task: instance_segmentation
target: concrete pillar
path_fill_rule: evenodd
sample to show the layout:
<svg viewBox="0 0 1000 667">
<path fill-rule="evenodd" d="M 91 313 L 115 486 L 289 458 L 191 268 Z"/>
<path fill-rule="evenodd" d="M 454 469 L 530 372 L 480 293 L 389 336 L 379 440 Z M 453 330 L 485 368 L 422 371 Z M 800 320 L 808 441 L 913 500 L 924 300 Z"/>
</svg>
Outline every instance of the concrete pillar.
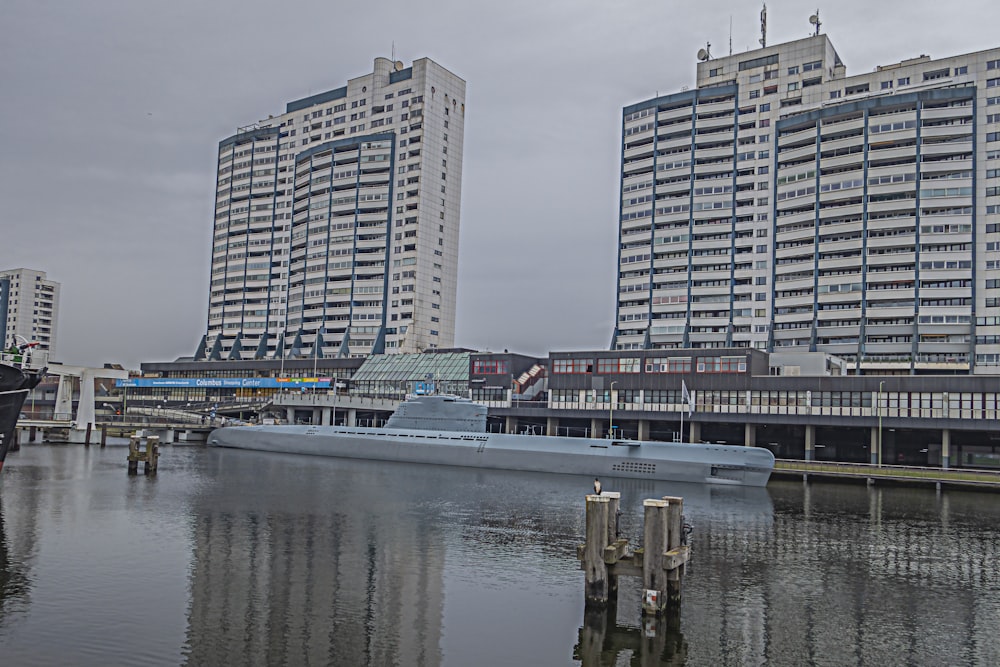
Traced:
<svg viewBox="0 0 1000 667">
<path fill-rule="evenodd" d="M 321 408 L 321 419 L 320 424 L 324 426 L 329 426 L 331 423 L 331 408 Z"/>
<path fill-rule="evenodd" d="M 286 420 L 288 424 L 295 424 L 295 409 L 289 406 L 286 410 Z"/>
<path fill-rule="evenodd" d="M 815 426 L 811 425 L 805 425 L 805 461 L 814 461 L 815 430 Z"/>
<path fill-rule="evenodd" d="M 320 424 L 322 418 L 321 409 L 315 406 L 312 410 L 312 415 L 310 420 L 311 424 L 316 425 Z"/>
<path fill-rule="evenodd" d="M 603 431 L 603 424 L 602 420 L 595 418 L 591 418 L 590 437 L 593 438 L 602 438 L 604 434 Z"/>
<path fill-rule="evenodd" d="M 546 435 L 551 436 L 558 435 L 558 430 L 559 422 L 558 418 L 554 417 L 548 417 L 546 423 Z"/>
<path fill-rule="evenodd" d="M 507 416 L 505 420 L 505 433 L 513 434 L 517 432 L 517 418 L 513 416 Z"/>
<path fill-rule="evenodd" d="M 756 447 L 756 424 L 750 423 L 745 423 L 745 446 L 750 447 Z"/>
<path fill-rule="evenodd" d="M 879 437 L 879 429 L 873 426 L 870 430 L 870 465 L 877 465 L 878 459 L 878 449 L 879 445 L 878 441 Z"/>
<path fill-rule="evenodd" d="M 941 465 L 943 469 L 949 469 L 950 465 L 950 431 L 947 429 L 943 429 L 942 435 Z"/>
<path fill-rule="evenodd" d="M 59 374 L 58 384 L 54 409 L 54 413 L 61 419 L 72 418 L 72 400 L 74 388 L 73 376 Z"/>
<path fill-rule="evenodd" d="M 693 422 L 689 422 L 689 435 L 688 442 L 693 443 L 701 443 L 701 426 L 699 422 L 695 422 L 691 421 Z"/>
<path fill-rule="evenodd" d="M 357 410 L 354 408 L 348 408 L 347 413 L 345 425 L 347 426 L 356 427 L 357 425 Z"/>
<path fill-rule="evenodd" d="M 643 441 L 648 441 L 650 438 L 650 424 L 649 420 L 644 420 L 640 419 L 638 423 L 638 440 Z"/>
</svg>

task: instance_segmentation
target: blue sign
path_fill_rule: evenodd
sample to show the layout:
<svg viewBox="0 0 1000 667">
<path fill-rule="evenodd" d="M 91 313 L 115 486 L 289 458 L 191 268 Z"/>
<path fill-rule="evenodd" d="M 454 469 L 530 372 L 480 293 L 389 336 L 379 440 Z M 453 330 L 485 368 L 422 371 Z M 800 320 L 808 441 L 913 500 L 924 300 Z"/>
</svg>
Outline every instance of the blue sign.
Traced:
<svg viewBox="0 0 1000 667">
<path fill-rule="evenodd" d="M 115 380 L 115 386 L 119 388 L 208 388 L 212 389 L 281 388 L 295 389 L 304 388 L 330 388 L 332 378 L 130 378 L 123 380 Z"/>
<path fill-rule="evenodd" d="M 417 382 L 415 385 L 415 389 L 414 393 L 418 395 L 429 395 L 435 393 L 435 384 L 432 382 Z"/>
</svg>

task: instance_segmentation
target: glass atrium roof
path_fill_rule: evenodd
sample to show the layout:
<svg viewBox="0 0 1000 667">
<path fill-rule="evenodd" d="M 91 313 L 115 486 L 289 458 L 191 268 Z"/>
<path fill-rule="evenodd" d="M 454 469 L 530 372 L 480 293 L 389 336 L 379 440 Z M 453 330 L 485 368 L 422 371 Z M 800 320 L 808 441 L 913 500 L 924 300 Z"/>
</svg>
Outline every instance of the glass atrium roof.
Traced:
<svg viewBox="0 0 1000 667">
<path fill-rule="evenodd" d="M 364 382 L 433 381 L 437 382 L 448 381 L 468 382 L 471 352 L 448 352 L 446 353 L 429 353 L 373 355 L 369 357 L 351 378 L 353 383 Z"/>
</svg>

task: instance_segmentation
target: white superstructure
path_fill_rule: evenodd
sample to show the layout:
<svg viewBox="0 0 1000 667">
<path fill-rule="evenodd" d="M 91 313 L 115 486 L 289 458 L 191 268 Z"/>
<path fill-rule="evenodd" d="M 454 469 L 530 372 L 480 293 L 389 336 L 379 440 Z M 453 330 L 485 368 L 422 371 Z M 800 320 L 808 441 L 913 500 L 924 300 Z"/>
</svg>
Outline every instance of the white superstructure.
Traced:
<svg viewBox="0 0 1000 667">
<path fill-rule="evenodd" d="M 212 271 L 207 329 L 198 357 L 217 359 L 354 356 L 453 347 L 454 339 L 466 82 L 426 57 L 409 66 L 377 57 L 373 73 L 349 80 L 346 86 L 288 103 L 284 113 L 240 130 L 219 144 Z"/>
<path fill-rule="evenodd" d="M 624 108 L 616 349 L 751 347 L 776 351 L 824 351 L 848 359 L 852 372 L 1000 372 L 1000 48 L 935 60 L 925 55 L 851 77 L 825 34 L 697 64 L 697 87 Z"/>
<path fill-rule="evenodd" d="M 13 341 L 20 345 L 25 341 L 38 342 L 37 349 L 48 352 L 50 356 L 55 349 L 60 287 L 60 283 L 46 279 L 46 272 L 23 268 L 0 270 L 0 320 L 5 323 L 3 344 L 6 349 Z"/>
</svg>

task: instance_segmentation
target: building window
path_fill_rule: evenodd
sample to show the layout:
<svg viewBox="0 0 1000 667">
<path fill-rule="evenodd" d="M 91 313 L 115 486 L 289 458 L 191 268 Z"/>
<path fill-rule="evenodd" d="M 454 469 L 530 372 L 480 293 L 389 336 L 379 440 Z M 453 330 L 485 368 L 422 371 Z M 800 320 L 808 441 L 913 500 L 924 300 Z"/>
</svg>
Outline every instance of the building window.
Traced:
<svg viewBox="0 0 1000 667">
<path fill-rule="evenodd" d="M 639 358 L 612 358 L 608 359 L 598 359 L 597 374 L 636 373 L 640 372 L 641 367 Z"/>
<path fill-rule="evenodd" d="M 553 360 L 553 373 L 558 374 L 586 374 L 593 373 L 594 363 L 594 359 L 579 358 L 574 359 L 557 359 Z"/>
<path fill-rule="evenodd" d="M 795 75 L 799 73 L 799 68 L 796 64 L 796 66 L 789 67 L 787 71 L 788 75 Z"/>
<path fill-rule="evenodd" d="M 488 375 L 501 375 L 509 373 L 509 362 L 506 360 L 477 359 L 473 361 L 473 374 Z"/>
<path fill-rule="evenodd" d="M 654 357 L 646 359 L 645 368 L 645 373 L 666 373 L 687 374 L 691 373 L 692 365 L 690 357 L 669 357 L 657 358 Z"/>
</svg>

